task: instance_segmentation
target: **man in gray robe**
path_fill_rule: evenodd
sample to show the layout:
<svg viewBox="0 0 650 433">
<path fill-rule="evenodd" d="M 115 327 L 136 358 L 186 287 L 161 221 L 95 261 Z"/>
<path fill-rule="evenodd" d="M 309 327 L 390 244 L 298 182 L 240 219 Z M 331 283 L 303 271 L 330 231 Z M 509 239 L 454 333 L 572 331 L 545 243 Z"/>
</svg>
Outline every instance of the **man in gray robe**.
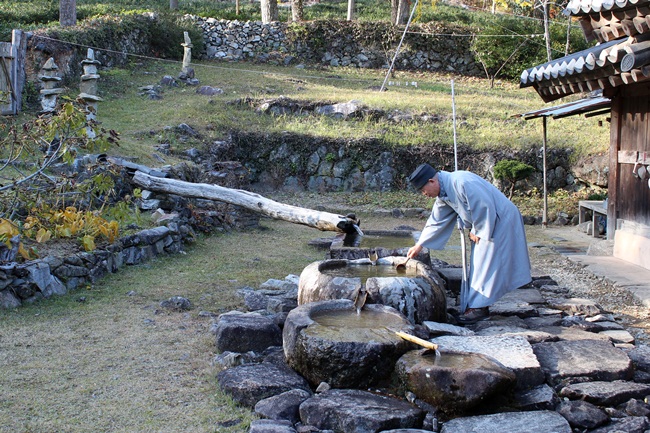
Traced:
<svg viewBox="0 0 650 433">
<path fill-rule="evenodd" d="M 407 257 L 413 258 L 425 247 L 431 249 L 443 249 L 454 229 L 458 227 L 459 217 L 463 227 L 470 229 L 469 237 L 472 242 L 469 277 L 469 289 L 466 300 L 467 308 L 459 318 L 460 323 L 473 323 L 488 317 L 489 313 L 488 307 L 507 293 L 531 282 L 530 264 L 524 227 L 522 217 L 517 207 L 493 185 L 478 175 L 465 171 L 446 172 L 437 170 L 427 164 L 422 164 L 410 175 L 409 180 L 413 187 L 429 197 L 436 198 L 431 214 L 415 246 L 409 249 Z"/>
</svg>

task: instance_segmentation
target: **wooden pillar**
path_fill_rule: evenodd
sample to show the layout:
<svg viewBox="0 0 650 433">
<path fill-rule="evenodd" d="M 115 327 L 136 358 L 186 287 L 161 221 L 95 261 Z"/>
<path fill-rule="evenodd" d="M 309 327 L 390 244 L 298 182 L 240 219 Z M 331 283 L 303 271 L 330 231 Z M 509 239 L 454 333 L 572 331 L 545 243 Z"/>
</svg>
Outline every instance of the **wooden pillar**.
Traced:
<svg viewBox="0 0 650 433">
<path fill-rule="evenodd" d="M 610 135 L 609 158 L 608 198 L 607 215 L 607 239 L 613 240 L 616 228 L 616 222 L 618 215 L 617 205 L 616 207 L 620 178 L 620 168 L 618 162 L 618 152 L 620 148 L 621 123 L 622 119 L 621 114 L 621 97 L 617 95 L 612 97 L 611 112 Z"/>
<path fill-rule="evenodd" d="M 547 141 L 547 116 L 543 116 L 543 180 L 543 209 L 542 224 L 543 228 L 548 228 L 548 221 L 547 217 L 548 213 L 548 203 L 547 180 L 547 161 L 546 157 Z"/>
</svg>

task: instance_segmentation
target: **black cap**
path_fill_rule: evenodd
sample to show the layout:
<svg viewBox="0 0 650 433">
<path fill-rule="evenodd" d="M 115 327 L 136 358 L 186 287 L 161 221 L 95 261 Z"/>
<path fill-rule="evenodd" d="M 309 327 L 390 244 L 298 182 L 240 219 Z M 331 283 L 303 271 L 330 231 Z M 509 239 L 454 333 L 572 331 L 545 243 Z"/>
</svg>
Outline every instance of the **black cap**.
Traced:
<svg viewBox="0 0 650 433">
<path fill-rule="evenodd" d="M 411 184 L 416 190 L 420 190 L 426 183 L 436 175 L 437 170 L 428 164 L 425 163 L 418 166 L 410 176 L 408 179 Z"/>
</svg>

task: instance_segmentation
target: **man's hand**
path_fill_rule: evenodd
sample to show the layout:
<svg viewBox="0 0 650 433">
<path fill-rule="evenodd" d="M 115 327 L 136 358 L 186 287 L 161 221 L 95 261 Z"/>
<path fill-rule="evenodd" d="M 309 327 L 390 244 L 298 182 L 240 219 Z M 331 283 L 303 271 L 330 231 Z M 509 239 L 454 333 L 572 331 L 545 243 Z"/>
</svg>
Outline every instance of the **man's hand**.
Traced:
<svg viewBox="0 0 650 433">
<path fill-rule="evenodd" d="M 477 244 L 479 243 L 480 239 L 479 237 L 470 232 L 469 235 L 470 240 L 474 243 Z"/>
<path fill-rule="evenodd" d="M 423 248 L 421 245 L 415 245 L 409 249 L 407 254 L 407 258 L 413 258 L 419 254 Z"/>
</svg>

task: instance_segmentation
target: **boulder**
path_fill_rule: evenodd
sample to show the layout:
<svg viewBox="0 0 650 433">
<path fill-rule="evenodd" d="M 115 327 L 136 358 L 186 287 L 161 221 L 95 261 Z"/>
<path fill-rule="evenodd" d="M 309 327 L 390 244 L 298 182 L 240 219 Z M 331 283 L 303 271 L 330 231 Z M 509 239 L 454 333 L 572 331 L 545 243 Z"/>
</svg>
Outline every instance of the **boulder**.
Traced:
<svg viewBox="0 0 650 433">
<path fill-rule="evenodd" d="M 342 390 L 331 390 L 313 396 L 300 405 L 300 415 L 303 424 L 314 426 L 321 430 L 331 430 L 339 432 L 376 432 L 399 428 L 420 428 L 426 415 L 424 411 L 404 401 L 384 395 L 380 395 L 360 390 L 340 389 Z"/>
<path fill-rule="evenodd" d="M 300 404 L 310 397 L 312 393 L 302 389 L 295 389 L 259 401 L 255 406 L 255 413 L 265 418 L 276 420 L 284 420 L 289 421 L 294 424 L 300 421 L 299 408 Z"/>
<path fill-rule="evenodd" d="M 311 393 L 308 382 L 291 369 L 266 362 L 257 364 L 247 364 L 231 368 L 220 372 L 216 377 L 222 390 L 230 395 L 237 402 L 246 407 L 253 409 L 259 401 L 297 388 Z"/>
<path fill-rule="evenodd" d="M 247 352 L 249 351 L 260 352 L 269 347 L 282 345 L 282 332 L 280 328 L 271 318 L 255 313 L 243 313 L 236 311 L 220 315 L 215 328 L 217 350 L 220 352 L 228 351 L 235 352 Z"/>
</svg>

